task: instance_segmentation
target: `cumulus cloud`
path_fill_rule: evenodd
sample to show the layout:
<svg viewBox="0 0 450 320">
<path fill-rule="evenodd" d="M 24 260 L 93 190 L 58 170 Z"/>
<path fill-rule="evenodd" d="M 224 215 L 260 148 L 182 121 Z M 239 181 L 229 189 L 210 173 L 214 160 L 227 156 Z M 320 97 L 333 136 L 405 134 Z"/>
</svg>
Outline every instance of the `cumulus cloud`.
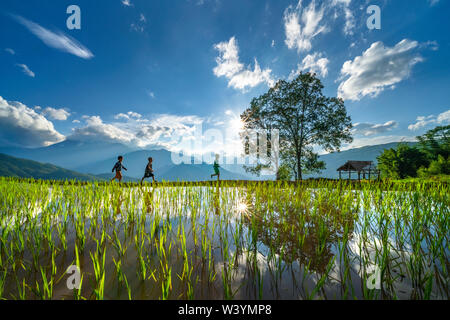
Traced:
<svg viewBox="0 0 450 320">
<path fill-rule="evenodd" d="M 42 111 L 42 112 L 43 115 L 47 116 L 51 119 L 54 120 L 63 121 L 67 120 L 70 116 L 71 114 L 68 110 L 64 109 L 59 109 L 48 107 Z"/>
<path fill-rule="evenodd" d="M 28 30 L 42 41 L 48 46 L 71 54 L 84 59 L 90 59 L 94 56 L 91 51 L 76 40 L 60 31 L 51 31 L 43 27 L 38 24 L 20 16 L 12 16 L 21 24 L 25 26 Z"/>
<path fill-rule="evenodd" d="M 15 51 L 13 49 L 9 48 L 5 48 L 5 51 L 12 55 L 15 55 Z"/>
<path fill-rule="evenodd" d="M 329 63 L 328 59 L 323 57 L 321 53 L 316 53 L 308 55 L 304 58 L 301 64 L 298 64 L 297 69 L 292 71 L 288 79 L 291 80 L 297 76 L 303 71 L 308 70 L 313 73 L 316 73 L 323 77 L 326 77 L 328 73 L 328 69 L 327 67 Z"/>
<path fill-rule="evenodd" d="M 425 116 L 421 116 L 417 117 L 416 121 L 417 122 L 408 126 L 408 129 L 412 131 L 416 131 L 429 125 L 445 125 L 450 123 L 450 110 L 448 110 L 436 116 L 434 115 Z"/>
<path fill-rule="evenodd" d="M 252 88 L 257 86 L 262 83 L 265 83 L 272 88 L 275 82 L 271 75 L 271 69 L 266 69 L 262 70 L 256 58 L 255 61 L 254 69 L 246 68 L 239 60 L 239 49 L 235 37 L 233 37 L 227 42 L 222 42 L 214 45 L 214 47 L 219 53 L 219 57 L 216 58 L 217 66 L 212 70 L 217 77 L 226 77 L 229 81 L 227 86 L 244 91 L 248 88 Z"/>
<path fill-rule="evenodd" d="M 383 133 L 391 130 L 397 127 L 398 126 L 398 122 L 394 121 L 389 121 L 383 124 L 360 123 L 355 123 L 352 130 L 354 135 L 370 136 Z"/>
<path fill-rule="evenodd" d="M 118 120 L 123 119 L 127 120 L 134 119 L 138 119 L 142 118 L 142 115 L 138 113 L 131 111 L 130 111 L 125 114 L 124 113 L 120 113 L 114 116 L 115 119 Z"/>
<path fill-rule="evenodd" d="M 133 140 L 133 135 L 128 132 L 117 127 L 111 124 L 105 124 L 102 119 L 98 116 L 83 116 L 86 123 L 85 127 L 79 128 L 74 128 L 72 134 L 67 138 L 71 140 L 84 141 L 88 140 L 93 141 L 91 140 L 108 142 L 131 143 Z"/>
<path fill-rule="evenodd" d="M 64 136 L 55 130 L 52 122 L 47 119 L 43 115 L 39 114 L 34 110 L 19 102 L 11 102 L 7 101 L 0 96 L 0 140 L 3 144 L 12 145 L 16 145 L 26 147 L 33 147 L 46 146 L 65 140 Z"/>
<path fill-rule="evenodd" d="M 323 7 L 317 8 L 314 0 L 310 2 L 309 6 L 305 7 L 302 6 L 302 1 L 300 0 L 296 7 L 290 6 L 284 11 L 284 25 L 286 38 L 285 42 L 289 49 L 297 49 L 298 53 L 305 51 L 310 51 L 312 47 L 312 40 L 319 34 L 327 32 L 327 28 L 322 22 L 324 15 L 325 8 Z"/>
<path fill-rule="evenodd" d="M 341 70 L 341 80 L 344 79 L 340 84 L 338 91 L 338 95 L 345 100 L 350 100 L 357 101 L 366 96 L 375 97 L 387 88 L 394 88 L 395 84 L 399 83 L 409 77 L 413 66 L 423 61 L 422 57 L 414 52 L 419 46 L 418 42 L 404 39 L 393 47 L 385 47 L 382 42 L 374 42 L 362 55 L 357 57 L 352 61 L 350 60 L 345 62 Z"/>
<path fill-rule="evenodd" d="M 156 115 L 149 119 L 145 118 L 140 114 L 133 112 L 121 113 L 115 116 L 115 120 L 122 120 L 119 122 L 106 123 L 98 116 L 83 116 L 84 121 L 84 125 L 78 128 L 74 128 L 72 133 L 68 138 L 69 140 L 82 141 L 99 141 L 128 144 L 139 147 L 158 146 L 171 150 L 177 145 L 182 138 L 188 138 L 193 136 L 195 131 L 195 125 L 201 124 L 203 120 L 195 116 Z"/>
<path fill-rule="evenodd" d="M 16 64 L 16 66 L 20 67 L 22 70 L 22 72 L 30 77 L 34 78 L 35 77 L 35 73 L 32 71 L 30 69 L 27 65 L 23 64 Z"/>
</svg>

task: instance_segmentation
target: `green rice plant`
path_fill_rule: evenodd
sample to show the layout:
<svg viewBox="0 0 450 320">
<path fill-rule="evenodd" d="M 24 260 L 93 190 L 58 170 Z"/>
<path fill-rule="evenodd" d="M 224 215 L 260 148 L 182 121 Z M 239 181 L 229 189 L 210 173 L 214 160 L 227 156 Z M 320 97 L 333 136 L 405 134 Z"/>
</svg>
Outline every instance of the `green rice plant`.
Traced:
<svg viewBox="0 0 450 320">
<path fill-rule="evenodd" d="M 103 249 L 103 254 L 101 255 L 99 254 L 99 250 L 97 250 L 94 254 L 94 255 L 90 252 L 90 256 L 93 263 L 95 279 L 96 282 L 94 292 L 95 296 L 97 300 L 103 300 L 104 296 L 105 274 L 105 263 L 106 251 L 107 250 Z"/>
</svg>

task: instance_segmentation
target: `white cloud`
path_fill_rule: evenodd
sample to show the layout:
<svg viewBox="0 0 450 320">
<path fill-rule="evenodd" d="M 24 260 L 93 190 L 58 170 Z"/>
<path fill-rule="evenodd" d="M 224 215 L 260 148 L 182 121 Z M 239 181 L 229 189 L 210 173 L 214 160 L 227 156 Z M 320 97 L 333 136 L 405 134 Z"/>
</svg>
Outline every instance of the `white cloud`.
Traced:
<svg viewBox="0 0 450 320">
<path fill-rule="evenodd" d="M 15 51 L 13 49 L 9 48 L 5 48 L 5 51 L 11 54 L 11 55 L 15 55 Z"/>
<path fill-rule="evenodd" d="M 436 116 L 434 115 L 425 116 L 421 116 L 417 117 L 416 121 L 417 122 L 408 126 L 408 129 L 412 131 L 416 131 L 427 126 L 432 124 L 434 125 L 449 124 L 450 122 L 450 110 L 448 110 Z"/>
<path fill-rule="evenodd" d="M 106 123 L 98 116 L 82 116 L 86 124 L 82 127 L 73 129 L 73 133 L 67 139 L 78 141 L 89 140 L 128 144 L 139 147 L 154 146 L 158 146 L 163 147 L 169 150 L 173 150 L 179 143 L 182 138 L 186 139 L 194 135 L 196 124 L 201 124 L 203 120 L 195 116 L 156 115 L 149 119 L 137 113 L 131 111 L 126 113 L 120 113 L 114 117 L 121 122 Z"/>
<path fill-rule="evenodd" d="M 68 119 L 71 114 L 70 112 L 65 109 L 59 109 L 48 107 L 43 110 L 42 114 L 49 117 L 51 119 L 55 120 L 64 121 Z"/>
<path fill-rule="evenodd" d="M 80 120 L 75 119 L 75 120 L 72 121 L 72 123 L 77 124 L 81 123 Z"/>
<path fill-rule="evenodd" d="M 32 71 L 30 69 L 27 65 L 23 64 L 16 64 L 16 66 L 20 67 L 22 70 L 24 74 L 28 75 L 28 76 L 33 78 L 35 77 L 35 73 Z"/>
<path fill-rule="evenodd" d="M 121 0 L 121 1 L 123 5 L 128 7 L 133 6 L 133 5 L 130 0 Z"/>
<path fill-rule="evenodd" d="M 298 64 L 297 69 L 292 71 L 288 78 L 290 80 L 294 79 L 297 76 L 303 71 L 308 70 L 313 73 L 316 73 L 323 77 L 326 77 L 328 73 L 328 69 L 327 67 L 329 63 L 328 59 L 322 57 L 322 53 L 317 53 L 308 55 L 304 58 L 301 64 Z"/>
<path fill-rule="evenodd" d="M 105 124 L 99 116 L 85 116 L 86 126 L 79 128 L 74 128 L 72 134 L 68 138 L 68 139 L 81 141 L 92 140 L 110 142 L 131 143 L 133 140 L 134 136 L 128 132 L 117 127 L 111 124 Z"/>
<path fill-rule="evenodd" d="M 359 123 L 355 123 L 352 130 L 354 135 L 370 136 L 386 132 L 391 130 L 397 127 L 398 123 L 395 121 L 388 121 L 387 123 L 381 124 Z"/>
<path fill-rule="evenodd" d="M 245 68 L 243 64 L 239 60 L 239 49 L 235 37 L 233 37 L 227 42 L 222 42 L 214 45 L 214 48 L 219 51 L 220 56 L 216 58 L 217 66 L 212 70 L 217 77 L 226 77 L 229 81 L 227 86 L 244 91 L 245 91 L 247 87 L 252 88 L 262 83 L 266 83 L 270 87 L 274 85 L 275 82 L 271 75 L 271 69 L 266 69 L 262 70 L 255 57 L 255 65 L 253 71 L 249 67 Z"/>
<path fill-rule="evenodd" d="M 23 25 L 32 33 L 36 36 L 48 46 L 71 54 L 79 57 L 85 59 L 90 59 L 94 56 L 91 51 L 76 40 L 60 31 L 53 32 L 43 27 L 38 24 L 24 18 L 20 16 L 13 16 L 17 21 Z"/>
<path fill-rule="evenodd" d="M 338 95 L 345 100 L 351 100 L 356 101 L 365 96 L 375 97 L 387 88 L 392 88 L 398 83 L 409 77 L 413 66 L 424 59 L 417 54 L 413 54 L 414 50 L 419 46 L 418 42 L 405 39 L 393 47 L 385 47 L 382 42 L 374 42 L 362 55 L 357 57 L 352 61 L 350 60 L 345 62 L 341 70 L 341 79 L 348 78 L 339 84 Z"/>
<path fill-rule="evenodd" d="M 353 13 L 350 8 L 351 0 L 333 0 L 331 4 L 332 7 L 337 7 L 342 8 L 342 12 L 344 13 L 345 17 L 344 34 L 348 35 L 352 35 L 353 33 L 353 29 L 354 29 L 356 25 L 355 20 Z"/>
<path fill-rule="evenodd" d="M 142 115 L 138 113 L 131 111 L 129 112 L 126 113 L 128 114 L 120 113 L 118 114 L 113 118 L 117 120 L 123 119 L 127 120 L 134 119 L 138 119 L 142 118 Z"/>
<path fill-rule="evenodd" d="M 64 136 L 55 130 L 52 122 L 46 119 L 43 115 L 39 114 L 34 110 L 19 102 L 8 102 L 0 96 L 0 139 L 5 144 L 17 145 L 27 147 L 33 147 L 46 146 L 65 140 Z"/>
<path fill-rule="evenodd" d="M 147 94 L 153 99 L 155 99 L 155 93 L 149 90 L 148 89 Z"/>
<path fill-rule="evenodd" d="M 314 0 L 307 7 L 303 8 L 301 0 L 300 0 L 295 8 L 293 6 L 289 6 L 284 13 L 284 25 L 286 37 L 285 42 L 289 49 L 297 49 L 298 53 L 305 51 L 310 51 L 312 47 L 312 40 L 319 34 L 327 32 L 326 26 L 321 24 L 324 14 L 324 7 L 317 9 Z"/>
</svg>

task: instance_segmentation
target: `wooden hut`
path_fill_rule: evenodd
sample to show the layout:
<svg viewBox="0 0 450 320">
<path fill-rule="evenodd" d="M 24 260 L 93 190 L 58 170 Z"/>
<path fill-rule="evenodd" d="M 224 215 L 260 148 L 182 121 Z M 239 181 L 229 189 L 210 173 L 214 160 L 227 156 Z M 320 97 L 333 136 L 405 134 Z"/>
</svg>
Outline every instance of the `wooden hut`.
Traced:
<svg viewBox="0 0 450 320">
<path fill-rule="evenodd" d="M 374 165 L 372 161 L 349 161 L 337 169 L 339 173 L 339 179 L 342 179 L 342 172 L 348 172 L 348 177 L 350 181 L 351 177 L 352 172 L 353 173 L 357 173 L 358 175 L 358 180 L 361 180 L 361 175 L 362 173 L 363 179 L 366 179 L 366 174 L 369 180 L 370 180 L 372 176 L 377 176 L 378 179 L 380 176 L 380 172 Z"/>
</svg>

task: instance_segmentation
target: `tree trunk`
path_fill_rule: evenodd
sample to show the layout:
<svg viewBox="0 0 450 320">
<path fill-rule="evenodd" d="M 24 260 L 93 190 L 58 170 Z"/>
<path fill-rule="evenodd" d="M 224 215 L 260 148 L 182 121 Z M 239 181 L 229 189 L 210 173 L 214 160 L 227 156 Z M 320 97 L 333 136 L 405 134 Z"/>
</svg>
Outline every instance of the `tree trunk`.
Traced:
<svg viewBox="0 0 450 320">
<path fill-rule="evenodd" d="M 297 180 L 301 181 L 302 179 L 302 172 L 301 163 L 301 159 L 302 158 L 298 157 L 297 164 L 298 175 Z"/>
</svg>

